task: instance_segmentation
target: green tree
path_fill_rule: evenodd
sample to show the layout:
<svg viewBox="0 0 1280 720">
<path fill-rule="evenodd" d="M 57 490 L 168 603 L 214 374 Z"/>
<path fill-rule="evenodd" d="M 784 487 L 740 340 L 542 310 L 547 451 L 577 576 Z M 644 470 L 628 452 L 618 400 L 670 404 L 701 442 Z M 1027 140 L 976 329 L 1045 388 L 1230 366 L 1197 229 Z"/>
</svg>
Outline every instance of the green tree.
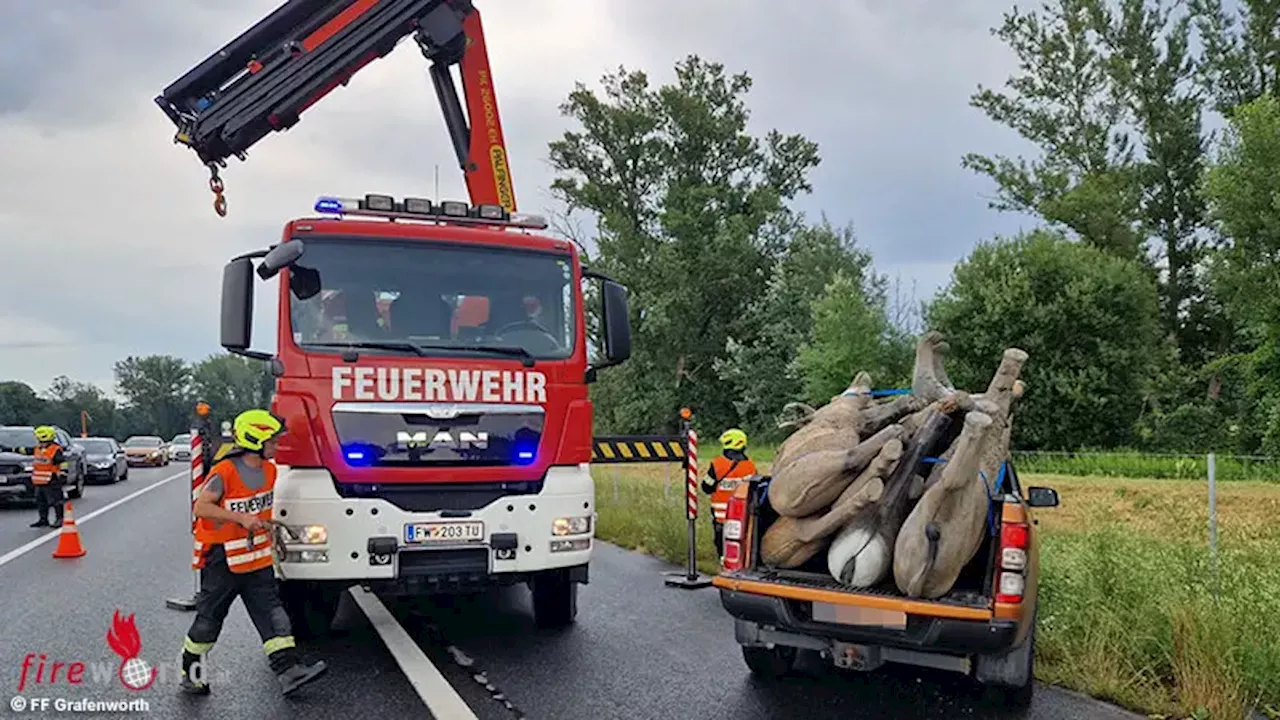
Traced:
<svg viewBox="0 0 1280 720">
<path fill-rule="evenodd" d="M 1200 186 L 1207 146 L 1202 126 L 1203 99 L 1196 83 L 1197 65 L 1190 49 L 1192 18 L 1171 0 L 1049 0 L 1039 12 L 1010 11 L 996 34 L 1016 53 L 1023 71 L 1008 81 L 1008 94 L 980 88 L 972 103 L 1037 146 L 1042 156 L 1033 162 L 970 154 L 964 165 L 993 178 L 999 187 L 995 208 L 1033 213 L 1120 257 L 1149 263 L 1159 285 L 1164 329 L 1175 343 L 1181 361 L 1198 367 L 1230 344 L 1231 332 L 1205 279 L 1204 201 Z"/>
<path fill-rule="evenodd" d="M 1217 310 L 1202 271 L 1206 256 L 1205 235 L 1205 203 L 1201 187 L 1208 145 L 1202 129 L 1203 98 L 1195 82 L 1197 65 L 1189 49 L 1192 18 L 1164 0 L 1120 0 L 1118 14 L 1104 7 L 1098 21 L 1110 54 L 1112 74 L 1134 124 L 1145 157 L 1137 164 L 1137 181 L 1142 189 L 1141 209 L 1145 233 L 1154 238 L 1158 266 L 1166 272 L 1160 288 L 1165 329 L 1173 335 L 1182 361 L 1198 367 L 1227 345 L 1232 331 Z"/>
<path fill-rule="evenodd" d="M 81 430 L 81 412 L 87 413 L 86 425 L 90 436 L 100 436 L 119 437 L 119 415 L 116 403 L 94 384 L 74 381 L 64 375 L 54 379 L 46 393 L 48 397 L 48 420 L 62 426 L 77 437 Z"/>
<path fill-rule="evenodd" d="M 144 432 L 168 438 L 189 428 L 191 411 L 190 393 L 191 369 L 182 359 L 166 355 L 153 355 L 142 357 L 130 356 L 116 363 L 114 368 L 118 392 L 125 398 L 135 417 L 143 423 L 142 427 L 132 426 L 130 433 Z"/>
<path fill-rule="evenodd" d="M 1207 174 L 1206 192 L 1211 202 L 1211 213 L 1217 229 L 1227 242 L 1215 269 L 1225 299 L 1240 319 L 1262 329 L 1280 328 L 1280 300 L 1275 293 L 1280 274 L 1280 174 L 1280 100 L 1265 95 L 1239 108 L 1230 122 L 1216 165 Z"/>
<path fill-rule="evenodd" d="M 783 256 L 775 266 L 763 296 L 749 308 L 748 313 L 758 324 L 754 340 L 746 344 L 730 337 L 727 359 L 717 362 L 717 372 L 729 385 L 741 423 L 754 434 L 766 439 L 779 435 L 774 420 L 785 403 L 804 399 L 805 393 L 801 375 L 795 363 L 799 349 L 811 336 L 813 303 L 822 296 L 833 277 L 840 272 L 860 283 L 871 280 L 871 255 L 858 247 L 851 226 L 837 229 L 824 219 L 820 224 L 799 227 L 791 237 Z"/>
<path fill-rule="evenodd" d="M 45 408 L 45 403 L 37 394 L 35 390 L 25 383 L 17 381 L 5 381 L 0 383 L 0 425 L 32 425 L 44 422 L 42 418 Z"/>
<path fill-rule="evenodd" d="M 621 69 L 602 78 L 602 95 L 579 84 L 560 109 L 579 126 L 550 144 L 550 161 L 557 174 L 552 192 L 572 210 L 592 213 L 599 233 L 592 265 L 630 287 L 635 352 L 627 364 L 604 373 L 593 391 L 601 427 L 619 431 L 647 431 L 674 426 L 677 408 L 688 404 L 711 426 L 737 421 L 731 389 L 715 371 L 716 362 L 725 360 L 730 338 L 753 343 L 759 328 L 748 310 L 763 294 L 792 222 L 785 202 L 810 189 L 806 174 L 818 164 L 817 145 L 800 136 L 771 131 L 761 139 L 746 132 L 749 113 L 744 99 L 752 84 L 747 74 L 728 75 L 722 65 L 691 56 L 676 65 L 674 83 L 653 88 L 644 72 Z"/>
<path fill-rule="evenodd" d="M 951 282 L 929 305 L 926 315 L 929 326 L 942 332 L 951 346 L 947 371 L 958 387 L 976 390 L 985 388 L 1006 347 L 1022 347 L 1030 356 L 1022 374 L 1028 388 L 1018 407 L 1014 441 L 1021 450 L 1120 446 L 1132 439 L 1134 426 L 1144 406 L 1148 380 L 1160 349 L 1159 307 L 1154 282 L 1137 262 L 1124 260 L 1051 231 L 1040 230 L 1011 239 L 981 243 L 954 271 Z"/>
<path fill-rule="evenodd" d="M 1259 441 L 1264 452 L 1280 452 L 1280 368 L 1280 301 L 1274 291 L 1280 284 L 1280 174 L 1280 99 L 1265 94 L 1235 109 L 1217 161 L 1206 177 L 1206 191 L 1216 229 L 1227 241 L 1214 266 L 1214 277 L 1232 317 L 1239 323 L 1251 349 L 1235 356 L 1245 367 L 1249 394 L 1255 408 L 1247 425 L 1261 429 Z"/>
<path fill-rule="evenodd" d="M 230 419 L 246 409 L 269 406 L 274 389 L 274 379 L 266 363 L 232 354 L 214 354 L 192 366 L 192 398 L 210 403 L 217 417 Z"/>
<path fill-rule="evenodd" d="M 1204 86 L 1211 95 L 1216 110 L 1229 116 L 1237 108 L 1265 95 L 1280 95 L 1280 4 L 1273 0 L 1239 0 L 1231 3 L 1231 13 L 1221 0 L 1191 0 L 1190 6 L 1195 18 L 1203 49 L 1203 56 L 1199 76 Z"/>
<path fill-rule="evenodd" d="M 912 339 L 890 323 L 886 307 L 887 302 L 882 281 L 853 276 L 839 270 L 825 289 L 823 295 L 812 303 L 812 339 L 800 347 L 794 364 L 803 381 L 805 400 L 815 406 L 827 403 L 835 395 L 844 390 L 859 371 L 869 371 L 877 389 L 900 387 L 910 379 L 914 349 Z"/>
<path fill-rule="evenodd" d="M 967 168 L 989 177 L 996 183 L 996 196 L 989 205 L 994 209 L 1036 214 L 1054 225 L 1071 230 L 1084 241 L 1127 259 L 1141 258 L 1142 238 L 1139 226 L 1140 197 L 1130 140 L 1123 126 L 1125 102 L 1117 87 L 1097 29 L 1102 0 L 1049 0 L 1038 13 L 1011 9 L 992 33 L 1014 51 L 1023 72 L 1008 79 L 1006 93 L 980 86 L 970 102 L 995 122 L 1007 126 L 1041 150 L 1042 156 L 1035 160 L 968 153 L 961 162 Z"/>
</svg>

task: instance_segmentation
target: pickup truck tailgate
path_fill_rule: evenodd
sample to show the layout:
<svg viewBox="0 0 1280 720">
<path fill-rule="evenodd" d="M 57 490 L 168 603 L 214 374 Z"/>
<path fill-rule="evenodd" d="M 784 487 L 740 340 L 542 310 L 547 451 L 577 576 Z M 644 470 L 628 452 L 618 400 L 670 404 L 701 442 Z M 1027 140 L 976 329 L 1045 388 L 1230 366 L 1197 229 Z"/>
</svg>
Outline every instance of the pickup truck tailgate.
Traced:
<svg viewBox="0 0 1280 720">
<path fill-rule="evenodd" d="M 853 590 L 841 585 L 829 576 L 805 572 L 771 571 L 741 571 L 722 574 L 714 579 L 715 586 L 724 589 L 829 605 L 869 608 L 918 615 L 958 619 L 986 621 L 993 617 L 989 599 L 975 593 L 955 592 L 935 600 L 913 600 L 904 598 L 894 589 L 885 587 Z"/>
<path fill-rule="evenodd" d="M 1018 630 L 1014 622 L 994 619 L 990 600 L 973 593 L 954 593 L 938 600 L 914 600 L 902 597 L 893 587 L 852 590 L 842 586 L 828 576 L 815 573 L 758 570 L 723 573 L 712 580 L 720 591 L 722 605 L 738 622 L 751 626 L 838 640 L 906 649 L 963 654 L 992 652 L 1011 645 Z"/>
</svg>

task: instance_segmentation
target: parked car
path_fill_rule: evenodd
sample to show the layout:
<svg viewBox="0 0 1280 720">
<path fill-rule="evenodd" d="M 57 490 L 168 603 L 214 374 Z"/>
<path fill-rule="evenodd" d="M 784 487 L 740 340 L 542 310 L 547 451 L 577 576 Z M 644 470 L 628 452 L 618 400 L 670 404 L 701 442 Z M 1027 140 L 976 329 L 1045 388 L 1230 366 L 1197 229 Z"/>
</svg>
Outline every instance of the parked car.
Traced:
<svg viewBox="0 0 1280 720">
<path fill-rule="evenodd" d="M 0 430 L 0 497 L 7 500 L 34 501 L 34 488 L 32 483 L 33 453 L 37 443 L 34 433 L 34 426 L 2 426 Z M 84 450 L 75 446 L 70 434 L 60 427 L 55 426 L 56 441 L 64 449 L 67 465 L 67 481 L 63 490 L 70 499 L 77 499 L 82 497 L 87 475 Z"/>
<path fill-rule="evenodd" d="M 137 466 L 162 467 L 170 464 L 164 441 L 159 436 L 132 436 L 127 439 L 124 444 L 127 462 L 130 467 Z"/>
<path fill-rule="evenodd" d="M 113 483 L 128 479 L 128 465 L 124 450 L 114 438 L 102 437 L 76 438 L 73 443 L 83 448 L 87 472 L 87 481 L 92 482 Z"/>
<path fill-rule="evenodd" d="M 192 438 L 190 433 L 183 433 L 175 436 L 169 443 L 169 456 L 171 460 L 188 461 L 191 459 L 191 444 Z"/>
</svg>

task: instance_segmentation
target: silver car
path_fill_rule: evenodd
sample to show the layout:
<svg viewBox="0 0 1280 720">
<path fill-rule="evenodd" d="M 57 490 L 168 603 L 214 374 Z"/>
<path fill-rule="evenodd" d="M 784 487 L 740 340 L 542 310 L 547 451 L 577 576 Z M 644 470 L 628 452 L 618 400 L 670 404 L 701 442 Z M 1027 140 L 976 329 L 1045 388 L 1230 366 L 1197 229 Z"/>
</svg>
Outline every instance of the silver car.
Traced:
<svg viewBox="0 0 1280 720">
<path fill-rule="evenodd" d="M 190 433 L 183 433 L 175 436 L 169 443 L 169 457 L 173 460 L 186 461 L 191 459 L 191 444 L 192 438 Z"/>
</svg>

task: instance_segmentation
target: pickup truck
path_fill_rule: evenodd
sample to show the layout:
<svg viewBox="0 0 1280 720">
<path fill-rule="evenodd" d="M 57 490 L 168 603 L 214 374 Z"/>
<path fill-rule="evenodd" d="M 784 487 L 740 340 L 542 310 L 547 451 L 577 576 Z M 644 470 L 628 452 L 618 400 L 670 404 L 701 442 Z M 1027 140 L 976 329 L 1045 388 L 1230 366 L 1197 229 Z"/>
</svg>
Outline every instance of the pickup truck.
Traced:
<svg viewBox="0 0 1280 720">
<path fill-rule="evenodd" d="M 735 618 L 735 633 L 747 665 L 754 674 L 773 679 L 789 673 L 800 650 L 816 651 L 839 668 L 870 671 L 890 662 L 961 672 L 977 679 L 1000 703 L 1020 708 L 1029 704 L 1034 690 L 1033 667 L 1039 562 L 1036 524 L 1030 508 L 1058 506 L 1057 492 L 1047 487 L 1027 487 L 1025 497 L 1011 460 L 1005 466 L 1005 483 L 996 489 L 983 545 L 961 573 L 951 592 L 938 599 L 909 599 L 891 581 L 870 589 L 854 589 L 841 585 L 827 572 L 825 551 L 794 571 L 764 567 L 759 556 L 759 540 L 779 515 L 770 508 L 767 492 L 769 476 L 754 476 L 739 486 L 728 504 L 721 571 L 713 580 L 725 610 Z"/>
</svg>

